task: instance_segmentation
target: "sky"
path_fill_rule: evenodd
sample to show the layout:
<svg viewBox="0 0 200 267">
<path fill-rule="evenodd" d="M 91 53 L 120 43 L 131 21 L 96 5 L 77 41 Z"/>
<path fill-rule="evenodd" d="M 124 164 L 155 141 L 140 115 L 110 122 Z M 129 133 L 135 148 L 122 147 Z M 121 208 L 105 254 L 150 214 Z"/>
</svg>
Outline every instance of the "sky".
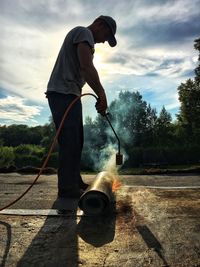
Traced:
<svg viewBox="0 0 200 267">
<path fill-rule="evenodd" d="M 118 97 L 119 91 L 137 91 L 142 95 L 144 100 L 159 112 L 163 106 L 170 112 L 174 120 L 179 110 L 180 104 L 178 98 L 177 87 L 188 79 L 194 77 L 194 70 L 197 65 L 198 54 L 194 47 L 194 40 L 200 37 L 200 0 L 136 0 L 132 1 L 124 0 L 76 0 L 72 1 L 66 0 L 0 0 L 0 30 L 1 34 L 0 45 L 0 125 L 21 124 L 26 124 L 30 126 L 43 125 L 49 121 L 50 111 L 44 94 L 54 64 L 63 41 L 68 31 L 77 26 L 89 26 L 99 15 L 110 15 L 117 21 L 117 29 L 116 38 L 118 43 L 116 47 L 112 48 L 107 43 L 95 45 L 94 65 L 98 71 L 101 82 L 105 89 L 109 103 Z M 97 114 L 94 106 L 96 101 L 90 97 L 84 97 L 82 101 L 84 118 L 88 116 L 95 118 Z M 83 93 L 92 91 L 86 84 L 83 89 Z"/>
</svg>

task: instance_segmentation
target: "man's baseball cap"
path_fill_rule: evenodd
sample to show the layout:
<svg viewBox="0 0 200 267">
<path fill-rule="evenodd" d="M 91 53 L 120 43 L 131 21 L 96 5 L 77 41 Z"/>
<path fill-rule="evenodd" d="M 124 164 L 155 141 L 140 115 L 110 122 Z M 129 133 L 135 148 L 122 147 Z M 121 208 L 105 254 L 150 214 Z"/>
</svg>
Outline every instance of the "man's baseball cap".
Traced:
<svg viewBox="0 0 200 267">
<path fill-rule="evenodd" d="M 108 40 L 109 45 L 112 47 L 116 46 L 117 42 L 115 36 L 114 36 L 116 33 L 117 26 L 115 21 L 112 17 L 108 16 L 106 16 L 102 15 L 97 18 L 101 19 L 106 22 L 106 23 L 109 27 L 111 31 L 112 34 L 111 35 Z"/>
</svg>

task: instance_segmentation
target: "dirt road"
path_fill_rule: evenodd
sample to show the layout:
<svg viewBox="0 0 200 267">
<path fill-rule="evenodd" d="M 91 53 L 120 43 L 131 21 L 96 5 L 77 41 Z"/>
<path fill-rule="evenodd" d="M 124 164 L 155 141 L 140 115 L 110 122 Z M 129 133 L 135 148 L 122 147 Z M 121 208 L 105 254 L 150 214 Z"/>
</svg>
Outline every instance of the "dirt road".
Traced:
<svg viewBox="0 0 200 267">
<path fill-rule="evenodd" d="M 1 266 L 11 267 L 16 266 L 60 266 L 78 267 L 79 266 L 92 267 L 96 266 L 119 267 L 123 266 L 128 267 L 160 267 L 164 266 L 179 267 L 200 267 L 200 177 L 195 175 L 177 176 L 166 175 L 162 176 L 126 176 L 120 177 L 123 183 L 120 189 L 116 193 L 116 204 L 113 204 L 111 211 L 103 216 L 94 217 L 76 216 L 72 214 L 64 217 L 44 216 L 21 216 L 0 214 L 0 258 Z M 54 174 L 50 176 L 42 176 L 40 180 L 24 198 L 14 205 L 11 209 L 28 209 L 32 210 L 51 209 L 56 197 L 56 178 Z M 29 175 L 23 176 L 18 174 L 0 175 L 0 206 L 5 205 L 20 194 L 33 180 L 34 176 Z M 94 176 L 85 175 L 84 180 L 90 182 Z M 185 189 L 188 185 L 191 189 Z M 170 189 L 171 185 L 175 189 Z"/>
</svg>

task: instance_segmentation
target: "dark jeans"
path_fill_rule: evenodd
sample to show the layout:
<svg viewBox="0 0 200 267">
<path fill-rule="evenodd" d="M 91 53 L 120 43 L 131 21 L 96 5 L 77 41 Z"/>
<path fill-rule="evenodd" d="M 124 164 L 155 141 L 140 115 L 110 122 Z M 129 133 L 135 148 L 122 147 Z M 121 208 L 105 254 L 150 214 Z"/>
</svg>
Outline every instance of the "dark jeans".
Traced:
<svg viewBox="0 0 200 267">
<path fill-rule="evenodd" d="M 81 155 L 83 144 L 83 133 L 82 110 L 82 106 L 80 98 L 74 105 L 69 112 L 66 118 L 62 129 L 58 138 L 59 151 L 58 182 L 58 193 L 61 192 L 61 194 L 66 191 L 73 190 L 79 190 L 79 186 L 82 181 L 80 174 L 80 167 Z M 47 96 L 49 104 L 55 125 L 56 129 L 58 129 L 65 111 L 69 105 L 76 97 L 76 95 L 70 94 L 67 95 L 58 93 L 50 92 Z"/>
</svg>

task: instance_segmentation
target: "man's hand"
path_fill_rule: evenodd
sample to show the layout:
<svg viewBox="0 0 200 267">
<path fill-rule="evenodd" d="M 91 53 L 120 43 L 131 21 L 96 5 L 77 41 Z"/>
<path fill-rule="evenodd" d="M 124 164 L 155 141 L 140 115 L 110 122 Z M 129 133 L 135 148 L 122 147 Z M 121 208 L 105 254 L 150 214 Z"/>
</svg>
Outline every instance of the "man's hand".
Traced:
<svg viewBox="0 0 200 267">
<path fill-rule="evenodd" d="M 98 102 L 97 100 L 96 106 L 97 112 L 104 116 L 107 108 L 107 102 L 106 95 L 104 91 L 104 89 L 100 81 L 98 73 L 96 69 L 93 64 L 93 56 L 91 48 L 88 44 L 83 42 L 84 43 L 79 43 L 77 48 L 80 65 L 82 74 L 85 80 L 88 84 L 91 87 L 98 97 Z"/>
<path fill-rule="evenodd" d="M 103 89 L 99 94 L 98 92 L 98 101 L 97 101 L 95 106 L 98 113 L 99 113 L 103 116 L 105 116 L 107 107 L 107 102 L 106 95 Z"/>
</svg>

